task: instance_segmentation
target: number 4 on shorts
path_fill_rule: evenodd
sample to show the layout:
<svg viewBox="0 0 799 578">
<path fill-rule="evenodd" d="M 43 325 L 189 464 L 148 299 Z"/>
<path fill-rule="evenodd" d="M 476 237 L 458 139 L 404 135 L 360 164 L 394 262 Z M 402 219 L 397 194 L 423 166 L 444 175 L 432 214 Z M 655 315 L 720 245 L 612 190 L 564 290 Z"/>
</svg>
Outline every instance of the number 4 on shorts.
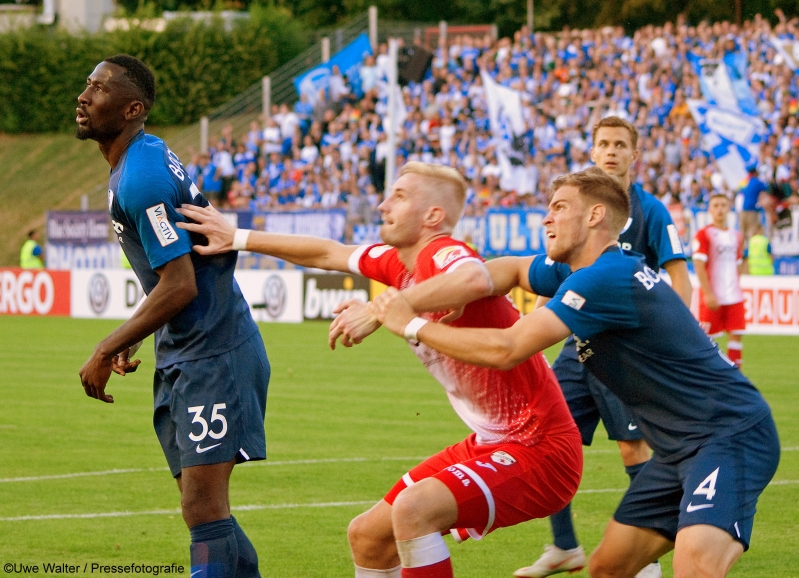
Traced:
<svg viewBox="0 0 799 578">
<path fill-rule="evenodd" d="M 720 468 L 716 468 L 696 489 L 693 493 L 693 495 L 705 495 L 707 500 L 712 500 L 712 499 L 716 492 L 715 486 Z"/>
</svg>

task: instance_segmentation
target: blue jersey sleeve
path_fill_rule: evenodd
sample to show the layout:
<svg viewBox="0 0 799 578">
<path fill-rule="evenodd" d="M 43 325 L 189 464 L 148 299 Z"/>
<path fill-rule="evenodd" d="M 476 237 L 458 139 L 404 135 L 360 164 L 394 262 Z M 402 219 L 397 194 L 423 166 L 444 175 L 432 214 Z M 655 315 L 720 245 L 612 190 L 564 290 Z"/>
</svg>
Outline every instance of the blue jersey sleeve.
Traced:
<svg viewBox="0 0 799 578">
<path fill-rule="evenodd" d="M 538 295 L 545 297 L 552 297 L 558 290 L 563 281 L 568 278 L 571 273 L 569 266 L 562 263 L 558 263 L 553 261 L 547 257 L 541 256 L 535 256 L 528 271 L 528 280 L 533 292 Z"/>
<path fill-rule="evenodd" d="M 647 237 L 650 250 L 657 256 L 658 266 L 662 267 L 664 263 L 676 259 L 686 260 L 681 241 L 676 227 L 667 208 L 656 198 L 648 194 L 643 194 L 641 199 L 645 216 L 645 221 L 648 231 Z"/>
<path fill-rule="evenodd" d="M 599 261 L 593 265 L 577 271 L 562 283 L 556 294 L 546 305 L 580 340 L 584 341 L 604 331 L 637 327 L 638 323 L 637 309 L 631 295 L 630 280 L 632 273 L 628 267 L 608 266 Z"/>
<path fill-rule="evenodd" d="M 188 232 L 175 226 L 175 222 L 187 220 L 175 210 L 180 204 L 180 188 L 167 168 L 162 164 L 163 168 L 127 166 L 120 182 L 120 190 L 124 190 L 124 204 L 120 203 L 129 221 L 134 223 L 151 268 L 155 270 L 178 257 L 191 252 L 192 243 Z"/>
</svg>

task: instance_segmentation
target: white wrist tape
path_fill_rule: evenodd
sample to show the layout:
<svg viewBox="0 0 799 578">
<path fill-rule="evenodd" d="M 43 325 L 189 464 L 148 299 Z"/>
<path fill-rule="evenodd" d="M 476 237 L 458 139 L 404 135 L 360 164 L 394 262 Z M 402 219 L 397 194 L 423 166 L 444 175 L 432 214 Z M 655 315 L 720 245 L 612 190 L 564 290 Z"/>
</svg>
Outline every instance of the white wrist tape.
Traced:
<svg viewBox="0 0 799 578">
<path fill-rule="evenodd" d="M 419 342 L 417 335 L 417 332 L 429 321 L 420 317 L 414 317 L 405 327 L 403 333 L 405 338 L 411 343 L 416 344 Z"/>
<path fill-rule="evenodd" d="M 232 249 L 236 251 L 242 251 L 246 250 L 247 241 L 251 230 L 247 229 L 237 229 L 234 234 L 232 245 Z"/>
</svg>

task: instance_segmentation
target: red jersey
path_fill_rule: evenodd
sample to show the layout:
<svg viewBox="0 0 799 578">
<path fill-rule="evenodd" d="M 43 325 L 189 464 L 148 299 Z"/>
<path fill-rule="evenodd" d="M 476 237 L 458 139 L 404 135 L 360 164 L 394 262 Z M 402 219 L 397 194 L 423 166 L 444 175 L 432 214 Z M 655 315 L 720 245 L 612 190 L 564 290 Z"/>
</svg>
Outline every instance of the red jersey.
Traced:
<svg viewBox="0 0 799 578">
<path fill-rule="evenodd" d="M 705 262 L 710 285 L 719 305 L 726 305 L 743 302 L 743 296 L 739 282 L 739 269 L 743 256 L 743 237 L 739 232 L 729 229 L 721 229 L 711 224 L 696 232 L 693 242 L 693 260 Z"/>
<path fill-rule="evenodd" d="M 476 435 L 479 444 L 518 443 L 530 446 L 546 435 L 565 432 L 576 428 L 559 385 L 543 354 L 536 354 L 509 371 L 474 366 L 445 356 L 424 344 L 420 343 L 411 347 L 427 369 L 442 385 L 456 413 Z M 405 268 L 395 248 L 387 245 L 362 246 L 354 252 L 349 261 L 351 271 L 401 290 L 439 274 L 448 272 L 467 262 L 482 262 L 481 258 L 465 244 L 449 237 L 435 239 L 420 252 L 412 273 Z M 519 320 L 520 314 L 507 296 L 484 298 L 466 305 L 462 316 L 450 324 L 457 327 L 478 327 L 507 328 Z M 424 318 L 434 321 L 441 319 L 447 312 L 421 314 Z"/>
</svg>

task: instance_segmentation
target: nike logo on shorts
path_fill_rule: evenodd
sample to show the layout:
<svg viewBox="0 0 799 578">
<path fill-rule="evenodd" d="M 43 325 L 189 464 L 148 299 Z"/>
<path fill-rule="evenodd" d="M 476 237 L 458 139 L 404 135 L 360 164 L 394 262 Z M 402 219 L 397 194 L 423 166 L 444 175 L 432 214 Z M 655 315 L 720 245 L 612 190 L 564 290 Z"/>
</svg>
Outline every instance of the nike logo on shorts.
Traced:
<svg viewBox="0 0 799 578">
<path fill-rule="evenodd" d="M 202 448 L 198 445 L 196 448 L 196 451 L 199 455 L 199 453 L 203 453 L 221 445 L 221 442 L 216 444 Z"/>
<path fill-rule="evenodd" d="M 689 513 L 702 509 L 709 508 L 711 508 L 715 505 L 711 504 L 693 505 L 690 502 L 686 508 L 686 511 Z"/>
<path fill-rule="evenodd" d="M 639 428 L 638 427 L 632 423 L 631 423 L 629 424 L 628 425 L 628 429 L 629 431 L 633 431 Z"/>
</svg>

